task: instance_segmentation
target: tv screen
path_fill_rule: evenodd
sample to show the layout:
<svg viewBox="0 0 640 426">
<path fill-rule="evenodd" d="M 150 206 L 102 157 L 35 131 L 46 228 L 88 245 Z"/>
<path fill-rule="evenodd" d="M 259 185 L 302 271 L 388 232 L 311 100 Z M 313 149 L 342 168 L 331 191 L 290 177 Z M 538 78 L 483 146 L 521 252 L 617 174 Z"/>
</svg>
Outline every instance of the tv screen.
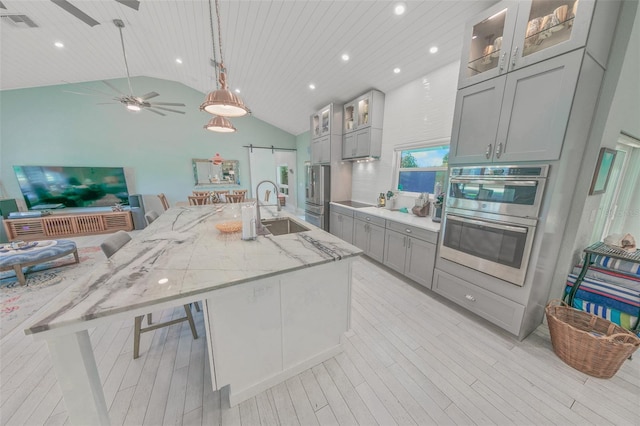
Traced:
<svg viewBox="0 0 640 426">
<path fill-rule="evenodd" d="M 32 210 L 61 208 L 66 207 L 105 207 L 112 206 L 117 203 L 128 204 L 128 191 L 123 167 L 65 167 L 43 166 L 13 166 L 21 190 L 28 208 Z"/>
</svg>

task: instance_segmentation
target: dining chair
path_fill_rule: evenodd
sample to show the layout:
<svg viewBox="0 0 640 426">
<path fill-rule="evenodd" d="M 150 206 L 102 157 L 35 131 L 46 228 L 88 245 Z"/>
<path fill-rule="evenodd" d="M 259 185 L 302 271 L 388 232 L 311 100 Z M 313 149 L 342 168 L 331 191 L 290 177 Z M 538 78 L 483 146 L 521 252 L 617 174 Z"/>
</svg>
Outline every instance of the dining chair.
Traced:
<svg viewBox="0 0 640 426">
<path fill-rule="evenodd" d="M 246 199 L 246 195 L 248 191 L 247 189 L 243 189 L 241 190 L 233 190 L 233 194 L 241 194 L 245 196 Z"/>
<path fill-rule="evenodd" d="M 186 321 L 190 322 L 189 323 L 194 340 L 198 338 L 193 318 L 189 304 L 183 305 L 186 316 L 166 322 L 152 325 L 152 313 L 147 313 L 147 319 L 148 327 L 142 327 L 142 322 L 144 315 L 135 317 L 134 324 L 134 352 L 133 359 L 139 358 L 140 337 L 142 333 Z M 131 236 L 126 232 L 121 230 L 109 236 L 102 242 L 100 246 L 105 256 L 109 259 L 118 251 L 131 240 Z M 196 308 L 199 312 L 199 307 L 196 301 Z"/>
<path fill-rule="evenodd" d="M 245 195 L 243 194 L 228 194 L 225 196 L 227 203 L 240 203 L 244 201 L 245 199 Z"/>
<path fill-rule="evenodd" d="M 192 191 L 192 195 L 195 196 L 209 196 L 211 195 L 211 191 L 194 191 L 196 190 Z"/>
<path fill-rule="evenodd" d="M 206 195 L 208 196 L 188 196 L 189 204 L 193 206 L 196 205 L 202 205 L 211 204 L 211 200 L 210 196 Z"/>
<path fill-rule="evenodd" d="M 159 214 L 155 211 L 152 210 L 145 214 L 145 217 L 147 221 L 148 226 L 149 225 L 159 217 Z"/>
<path fill-rule="evenodd" d="M 214 203 L 218 202 L 221 203 L 226 202 L 226 195 L 230 193 L 230 191 L 228 190 L 215 190 L 217 191 L 212 191 L 212 198 L 214 199 Z"/>
<path fill-rule="evenodd" d="M 159 193 L 158 196 L 161 202 L 164 209 L 164 210 L 168 210 L 170 207 L 169 203 L 164 193 Z"/>
</svg>

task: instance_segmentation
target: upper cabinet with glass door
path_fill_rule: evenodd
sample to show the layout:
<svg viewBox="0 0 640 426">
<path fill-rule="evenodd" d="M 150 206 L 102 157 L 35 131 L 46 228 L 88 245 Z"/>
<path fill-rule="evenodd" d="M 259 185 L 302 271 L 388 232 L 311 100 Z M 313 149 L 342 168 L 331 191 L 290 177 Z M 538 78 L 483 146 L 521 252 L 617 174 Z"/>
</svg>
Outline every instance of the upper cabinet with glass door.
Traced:
<svg viewBox="0 0 640 426">
<path fill-rule="evenodd" d="M 332 104 L 325 107 L 311 116 L 311 135 L 313 139 L 325 136 L 332 134 L 332 122 L 333 118 L 332 116 L 333 104 Z"/>
<path fill-rule="evenodd" d="M 478 16 L 466 26 L 458 88 L 462 88 L 540 61 L 548 59 L 585 46 L 595 5 L 595 0 L 523 0 L 500 2 Z"/>
<path fill-rule="evenodd" d="M 344 134 L 370 127 L 380 129 L 382 128 L 384 104 L 384 94 L 376 90 L 372 90 L 347 103 L 343 106 L 344 112 Z"/>
</svg>

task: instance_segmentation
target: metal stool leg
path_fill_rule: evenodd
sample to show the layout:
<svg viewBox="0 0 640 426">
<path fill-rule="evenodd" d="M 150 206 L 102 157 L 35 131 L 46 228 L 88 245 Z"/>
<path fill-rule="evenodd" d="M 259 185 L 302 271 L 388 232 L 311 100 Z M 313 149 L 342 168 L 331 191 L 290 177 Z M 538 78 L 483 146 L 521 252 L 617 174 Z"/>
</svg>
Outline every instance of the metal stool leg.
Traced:
<svg viewBox="0 0 640 426">
<path fill-rule="evenodd" d="M 193 318 L 190 308 L 190 307 L 187 303 L 185 306 L 184 304 L 185 313 L 191 329 L 194 340 L 195 339 L 199 338 L 198 337 Z"/>
<path fill-rule="evenodd" d="M 139 357 L 140 338 L 142 321 L 144 316 L 139 316 L 135 318 L 134 325 L 134 353 L 133 358 L 136 359 Z"/>
</svg>

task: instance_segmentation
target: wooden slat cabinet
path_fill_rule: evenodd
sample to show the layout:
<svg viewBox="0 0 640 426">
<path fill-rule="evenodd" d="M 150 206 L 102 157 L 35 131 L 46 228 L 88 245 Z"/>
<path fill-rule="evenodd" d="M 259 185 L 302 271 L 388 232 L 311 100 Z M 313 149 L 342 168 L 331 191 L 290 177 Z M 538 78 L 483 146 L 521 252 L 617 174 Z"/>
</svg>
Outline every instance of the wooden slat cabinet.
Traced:
<svg viewBox="0 0 640 426">
<path fill-rule="evenodd" d="M 32 240 L 109 233 L 121 230 L 129 231 L 133 230 L 133 224 L 131 214 L 129 211 L 113 212 L 69 215 L 53 215 L 35 218 L 15 219 L 4 220 L 5 229 L 9 240 Z"/>
</svg>

